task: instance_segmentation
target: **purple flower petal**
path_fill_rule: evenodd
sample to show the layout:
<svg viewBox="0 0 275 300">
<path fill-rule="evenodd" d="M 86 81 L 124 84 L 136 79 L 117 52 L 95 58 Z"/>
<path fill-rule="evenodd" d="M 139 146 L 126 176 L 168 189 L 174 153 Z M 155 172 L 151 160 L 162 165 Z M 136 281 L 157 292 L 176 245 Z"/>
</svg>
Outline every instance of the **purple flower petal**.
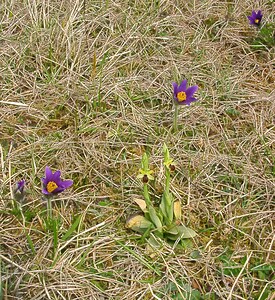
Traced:
<svg viewBox="0 0 275 300">
<path fill-rule="evenodd" d="M 185 91 L 186 91 L 187 84 L 187 80 L 183 80 L 179 86 L 178 91 L 178 92 Z"/>
<path fill-rule="evenodd" d="M 260 10 L 257 12 L 253 10 L 251 15 L 249 16 L 247 16 L 249 20 L 249 23 L 252 25 L 259 27 L 263 16 L 261 10 Z"/>
<path fill-rule="evenodd" d="M 175 91 L 178 87 L 178 84 L 174 82 L 172 84 Z"/>
<path fill-rule="evenodd" d="M 73 181 L 71 180 L 64 180 L 63 182 L 62 180 L 62 185 L 61 186 L 65 189 L 66 189 L 73 185 Z"/>
<path fill-rule="evenodd" d="M 193 97 L 192 97 L 187 100 L 186 101 L 186 105 L 190 105 L 193 101 L 194 102 L 199 100 Z"/>
<path fill-rule="evenodd" d="M 48 181 L 47 178 L 43 178 L 41 179 L 43 184 L 46 185 L 47 185 Z"/>
<path fill-rule="evenodd" d="M 60 178 L 61 174 L 61 172 L 62 171 L 58 170 L 53 173 L 49 167 L 47 166 L 46 165 L 45 172 L 45 178 L 43 178 L 41 179 L 43 184 L 42 189 L 42 193 L 47 195 L 51 195 L 56 194 L 62 192 L 66 189 L 70 187 L 73 183 L 73 181 L 71 180 L 63 180 Z M 54 185 L 55 183 L 57 187 L 53 190 L 52 190 L 54 187 L 53 185 L 50 189 L 53 191 L 50 192 L 48 191 L 47 186 L 50 181 L 54 182 Z"/>
<path fill-rule="evenodd" d="M 60 180 L 61 172 L 60 170 L 57 170 L 52 176 L 51 180 L 55 182 L 58 182 Z"/>
<path fill-rule="evenodd" d="M 52 194 L 50 193 L 49 193 L 45 187 L 42 189 L 42 193 L 48 195 Z"/>
<path fill-rule="evenodd" d="M 189 104 L 193 102 L 198 100 L 192 96 L 198 90 L 198 86 L 197 85 L 187 88 L 187 79 L 183 80 L 179 86 L 175 83 L 172 83 L 172 84 L 174 88 L 174 100 L 176 105 L 191 105 Z M 186 95 L 186 100 L 180 101 L 179 102 L 178 95 L 179 92 L 184 92 Z"/>
<path fill-rule="evenodd" d="M 188 98 L 193 96 L 194 93 L 198 90 L 198 86 L 194 85 L 196 86 L 192 86 L 187 89 L 185 93 L 186 93 L 187 101 L 188 99 Z"/>
<path fill-rule="evenodd" d="M 50 181 L 53 175 L 52 171 L 51 171 L 50 167 L 46 166 L 45 171 L 45 179 L 48 179 Z"/>
<path fill-rule="evenodd" d="M 24 189 L 26 182 L 23 178 L 23 180 L 18 181 L 17 186 L 17 188 L 22 194 Z"/>
<path fill-rule="evenodd" d="M 178 92 L 178 87 L 177 83 L 174 82 L 172 83 L 173 87 L 174 94 L 175 98 Z"/>
<path fill-rule="evenodd" d="M 62 192 L 66 189 L 63 187 L 59 186 L 59 187 L 55 189 L 52 193 L 53 194 L 57 194 Z"/>
<path fill-rule="evenodd" d="M 179 105 L 187 105 L 188 106 L 193 102 L 197 100 L 196 98 L 191 98 L 193 97 L 187 99 L 187 100 L 180 102 L 179 101 Z"/>
</svg>

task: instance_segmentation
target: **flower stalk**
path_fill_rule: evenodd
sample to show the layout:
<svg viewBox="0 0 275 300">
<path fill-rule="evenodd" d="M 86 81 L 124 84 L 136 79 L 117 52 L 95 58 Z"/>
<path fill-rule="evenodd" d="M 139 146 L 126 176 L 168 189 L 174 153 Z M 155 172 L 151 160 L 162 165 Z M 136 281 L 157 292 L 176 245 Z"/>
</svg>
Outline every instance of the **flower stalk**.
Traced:
<svg viewBox="0 0 275 300">
<path fill-rule="evenodd" d="M 179 108 L 177 104 L 175 104 L 174 107 L 175 107 L 174 112 L 174 121 L 173 125 L 174 129 L 174 133 L 177 133 L 178 129 L 178 115 L 179 111 L 178 107 Z"/>
<path fill-rule="evenodd" d="M 51 220 L 53 215 L 52 212 L 52 196 L 47 196 L 47 211 L 48 219 L 49 219 Z"/>
<path fill-rule="evenodd" d="M 144 183 L 143 186 L 143 191 L 144 197 L 146 204 L 147 207 L 151 207 L 152 205 L 149 194 L 148 188 L 148 184 L 146 183 Z"/>
</svg>

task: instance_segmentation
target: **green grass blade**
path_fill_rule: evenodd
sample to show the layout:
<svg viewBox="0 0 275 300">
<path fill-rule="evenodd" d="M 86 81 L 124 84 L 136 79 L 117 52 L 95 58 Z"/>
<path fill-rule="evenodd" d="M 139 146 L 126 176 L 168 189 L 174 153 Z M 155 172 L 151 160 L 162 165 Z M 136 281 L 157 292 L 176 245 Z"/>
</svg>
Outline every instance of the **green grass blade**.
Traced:
<svg viewBox="0 0 275 300">
<path fill-rule="evenodd" d="M 127 246 L 125 245 L 121 242 L 117 240 L 116 242 L 121 246 L 133 256 L 144 265 L 149 269 L 153 271 L 158 275 L 160 276 L 161 274 L 160 270 L 157 269 L 150 264 L 150 263 L 140 256 L 134 251 Z"/>
<path fill-rule="evenodd" d="M 35 248 L 31 238 L 27 233 L 26 235 L 26 239 L 27 237 L 28 244 L 33 254 L 36 254 Z"/>
<path fill-rule="evenodd" d="M 78 226 L 81 218 L 81 215 L 79 215 L 71 226 L 66 233 L 62 236 L 62 240 L 65 241 L 69 238 Z"/>
</svg>

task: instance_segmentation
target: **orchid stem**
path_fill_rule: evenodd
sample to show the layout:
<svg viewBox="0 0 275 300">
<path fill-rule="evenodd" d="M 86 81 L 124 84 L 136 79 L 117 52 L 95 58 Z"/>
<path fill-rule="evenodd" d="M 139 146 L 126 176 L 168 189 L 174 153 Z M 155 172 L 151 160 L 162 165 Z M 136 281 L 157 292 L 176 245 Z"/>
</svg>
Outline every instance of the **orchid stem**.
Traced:
<svg viewBox="0 0 275 300">
<path fill-rule="evenodd" d="M 151 207 L 152 205 L 149 194 L 148 189 L 148 185 L 149 184 L 145 183 L 143 188 L 144 192 L 144 196 L 146 204 L 149 209 L 150 205 Z"/>
<path fill-rule="evenodd" d="M 174 132 L 176 133 L 178 130 L 178 105 L 175 105 L 174 118 Z"/>
<path fill-rule="evenodd" d="M 166 178 L 165 183 L 165 188 L 167 193 L 169 193 L 170 185 L 170 172 L 168 168 L 166 166 L 165 175 Z"/>
</svg>

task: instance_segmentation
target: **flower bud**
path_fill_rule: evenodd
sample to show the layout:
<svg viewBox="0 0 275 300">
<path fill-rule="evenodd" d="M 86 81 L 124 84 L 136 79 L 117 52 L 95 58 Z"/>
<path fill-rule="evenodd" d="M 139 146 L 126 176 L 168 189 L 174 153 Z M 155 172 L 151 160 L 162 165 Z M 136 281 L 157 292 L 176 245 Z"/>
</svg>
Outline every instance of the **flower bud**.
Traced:
<svg viewBox="0 0 275 300">
<path fill-rule="evenodd" d="M 25 190 L 24 192 L 26 182 L 25 180 L 21 180 L 17 182 L 14 187 L 12 192 L 13 196 L 13 198 L 17 201 L 21 202 L 22 203 L 25 197 Z"/>
</svg>

